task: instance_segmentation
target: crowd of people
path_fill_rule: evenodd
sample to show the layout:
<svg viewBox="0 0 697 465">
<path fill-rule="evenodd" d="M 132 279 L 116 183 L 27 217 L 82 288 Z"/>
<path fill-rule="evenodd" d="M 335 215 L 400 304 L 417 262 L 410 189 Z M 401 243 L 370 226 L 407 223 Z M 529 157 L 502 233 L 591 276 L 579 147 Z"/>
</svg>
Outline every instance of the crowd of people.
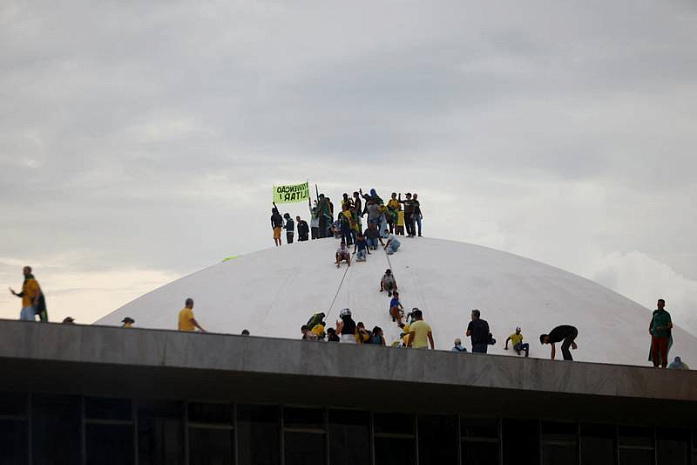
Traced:
<svg viewBox="0 0 697 465">
<path fill-rule="evenodd" d="M 340 211 L 336 212 L 331 199 L 320 193 L 314 203 L 309 203 L 311 218 L 310 225 L 298 215 L 294 221 L 289 213 L 281 214 L 274 203 L 272 210 L 271 224 L 275 246 L 282 246 L 282 231 L 286 231 L 286 240 L 289 245 L 294 242 L 296 227 L 299 242 L 329 237 L 341 238 L 347 247 L 365 241 L 368 247 L 377 247 L 378 239 L 390 239 L 389 235 L 413 237 L 422 236 L 422 224 L 423 216 L 418 194 L 406 193 L 402 200 L 402 194 L 393 192 L 390 199 L 385 203 L 375 189 L 371 189 L 368 195 L 360 189 L 351 196 L 347 193 L 342 194 Z M 393 239 L 392 245 L 395 252 L 399 246 L 399 241 Z M 363 228 L 363 218 L 366 218 L 366 229 Z M 363 245 L 359 250 L 367 250 Z"/>
</svg>

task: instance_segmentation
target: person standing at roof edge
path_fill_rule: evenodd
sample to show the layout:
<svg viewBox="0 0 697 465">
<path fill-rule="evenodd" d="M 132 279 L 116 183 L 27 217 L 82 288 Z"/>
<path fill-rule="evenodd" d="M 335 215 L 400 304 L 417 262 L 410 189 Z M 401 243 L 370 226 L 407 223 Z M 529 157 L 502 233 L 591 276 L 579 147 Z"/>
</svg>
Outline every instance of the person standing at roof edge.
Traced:
<svg viewBox="0 0 697 465">
<path fill-rule="evenodd" d="M 123 325 L 122 324 L 122 328 L 132 328 L 134 323 L 135 323 L 135 320 L 129 317 L 125 317 L 122 321 Z"/>
<path fill-rule="evenodd" d="M 435 350 L 431 327 L 423 319 L 423 315 L 421 309 L 415 309 L 411 312 L 415 321 L 410 324 L 409 333 L 409 338 L 407 343 L 407 347 L 412 347 L 418 349 L 427 349 L 430 343 L 431 350 Z"/>
<path fill-rule="evenodd" d="M 309 228 L 308 223 L 304 220 L 302 220 L 300 216 L 296 216 L 297 227 L 298 235 L 298 241 L 300 242 L 304 241 L 308 241 L 309 232 Z"/>
<path fill-rule="evenodd" d="M 281 236 L 281 232 L 283 225 L 283 219 L 279 212 L 277 208 L 273 207 L 272 210 L 272 214 L 270 219 L 273 232 L 273 236 L 274 240 L 276 246 L 281 246 L 282 244 Z"/>
<path fill-rule="evenodd" d="M 504 349 L 508 351 L 508 342 L 511 341 L 513 345 L 513 349 L 520 355 L 521 351 L 525 351 L 525 357 L 529 356 L 529 343 L 523 343 L 523 336 L 521 333 L 521 327 L 516 327 L 515 333 L 511 334 L 506 340 Z"/>
<path fill-rule="evenodd" d="M 401 192 L 398 200 L 404 204 L 404 217 L 405 223 L 406 233 L 408 237 L 415 237 L 414 224 L 414 214 L 415 204 L 413 199 L 411 193 L 406 193 L 406 200 L 401 201 Z"/>
<path fill-rule="evenodd" d="M 418 236 L 421 237 L 422 235 L 421 230 L 422 232 L 422 221 L 423 217 L 419 201 L 418 200 L 418 194 L 414 193 L 413 198 L 414 208 L 413 217 L 416 223 L 418 230 Z"/>
<path fill-rule="evenodd" d="M 207 332 L 202 328 L 194 317 L 193 311 L 194 303 L 193 299 L 187 298 L 185 302 L 185 308 L 180 311 L 178 315 L 178 330 L 181 331 L 193 332 L 198 328 L 199 332 Z"/>
<path fill-rule="evenodd" d="M 340 311 L 340 320 L 337 320 L 336 325 L 336 332 L 340 334 L 340 342 L 345 343 L 356 343 L 355 336 L 357 332 L 357 326 L 355 322 L 352 318 L 352 315 L 350 309 L 346 308 Z"/>
<path fill-rule="evenodd" d="M 562 342 L 562 352 L 564 360 L 574 361 L 569 349 L 569 347 L 574 350 L 578 349 L 575 340 L 578 335 L 578 330 L 574 326 L 566 325 L 556 326 L 549 334 L 540 334 L 540 340 L 541 344 L 551 344 L 551 360 L 555 359 L 556 352 L 555 343 Z"/>
<path fill-rule="evenodd" d="M 40 315 L 40 322 L 48 322 L 47 310 L 44 295 L 37 281 L 32 273 L 32 268 L 26 265 L 23 269 L 24 282 L 22 286 L 22 292 L 16 293 L 12 288 L 8 288 L 12 294 L 22 299 L 22 306 L 20 314 L 20 320 L 32 321 L 36 321 L 35 315 Z"/>
<path fill-rule="evenodd" d="M 480 318 L 481 313 L 477 308 L 471 311 L 471 320 L 466 331 L 466 336 L 471 337 L 472 353 L 481 353 L 486 354 L 488 349 L 488 344 L 490 337 L 490 329 L 487 321 Z"/>
<path fill-rule="evenodd" d="M 661 368 L 666 368 L 668 364 L 668 353 L 672 344 L 672 328 L 673 326 L 670 314 L 665 309 L 665 300 L 660 298 L 657 302 L 657 309 L 653 311 L 651 320 L 648 329 L 651 336 L 651 348 L 648 361 L 652 361 L 654 367 L 658 367 L 660 362 Z"/>
</svg>

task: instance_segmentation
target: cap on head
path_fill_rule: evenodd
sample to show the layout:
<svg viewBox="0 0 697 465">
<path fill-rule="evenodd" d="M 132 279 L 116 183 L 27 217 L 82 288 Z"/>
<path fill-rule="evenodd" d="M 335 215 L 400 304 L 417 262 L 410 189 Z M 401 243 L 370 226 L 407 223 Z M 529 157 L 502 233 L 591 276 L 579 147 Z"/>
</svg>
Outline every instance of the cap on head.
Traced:
<svg viewBox="0 0 697 465">
<path fill-rule="evenodd" d="M 351 316 L 351 311 L 349 308 L 345 308 L 341 310 L 339 314 L 341 316 L 339 317 Z"/>
</svg>

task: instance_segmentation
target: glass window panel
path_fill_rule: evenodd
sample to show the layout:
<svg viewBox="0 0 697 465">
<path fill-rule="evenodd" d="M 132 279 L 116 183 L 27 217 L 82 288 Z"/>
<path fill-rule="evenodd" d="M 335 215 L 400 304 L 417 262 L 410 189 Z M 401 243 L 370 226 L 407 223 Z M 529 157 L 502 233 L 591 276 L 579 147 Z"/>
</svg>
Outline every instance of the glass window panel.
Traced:
<svg viewBox="0 0 697 465">
<path fill-rule="evenodd" d="M 134 463 L 134 425 L 119 425 L 87 424 L 85 433 L 86 435 L 86 460 L 87 465 L 129 465 Z"/>
<path fill-rule="evenodd" d="M 689 430 L 677 429 L 657 429 L 657 461 L 658 465 L 668 464 L 669 465 L 688 465 L 690 452 L 690 437 Z"/>
<path fill-rule="evenodd" d="M 552 444 L 545 444 L 542 449 L 543 457 L 543 465 L 578 465 L 578 455 L 576 446 L 572 446 Z"/>
<path fill-rule="evenodd" d="M 111 420 L 120 420 L 127 421 L 132 419 L 132 409 L 131 400 L 125 399 L 85 398 L 85 416 L 90 419 Z"/>
<path fill-rule="evenodd" d="M 26 416 L 27 398 L 26 394 L 12 393 L 1 392 L 0 395 L 0 416 Z"/>
<path fill-rule="evenodd" d="M 387 413 L 374 413 L 374 423 L 375 433 L 382 433 L 399 434 L 414 435 L 414 416 L 409 414 Z"/>
<path fill-rule="evenodd" d="M 397 438 L 375 437 L 375 465 L 412 465 L 416 464 L 416 457 L 415 440 L 407 438 Z"/>
<path fill-rule="evenodd" d="M 483 442 L 467 440 L 462 441 L 462 465 L 500 465 L 500 444 L 497 442 Z"/>
<path fill-rule="evenodd" d="M 321 409 L 313 409 L 303 408 L 285 407 L 283 415 L 284 426 L 287 428 L 293 428 L 316 429 L 325 430 L 324 411 Z"/>
<path fill-rule="evenodd" d="M 652 428 L 644 427 L 627 427 L 621 426 L 619 429 L 619 442 L 620 446 L 632 446 L 653 447 L 653 432 Z"/>
<path fill-rule="evenodd" d="M 461 425 L 461 436 L 469 438 L 486 438 L 499 439 L 499 424 L 498 419 L 492 418 L 461 417 L 460 421 Z"/>
<path fill-rule="evenodd" d="M 577 424 L 573 423 L 543 422 L 541 426 L 542 430 L 542 442 L 560 442 L 577 443 L 577 439 L 578 429 Z"/>
<path fill-rule="evenodd" d="M 27 422 L 23 420 L 0 420 L 0 464 L 14 465 L 27 463 Z"/>
<path fill-rule="evenodd" d="M 325 434 L 298 432 L 290 432 L 286 431 L 284 435 L 285 465 L 322 465 L 326 464 Z"/>
<path fill-rule="evenodd" d="M 458 418 L 454 416 L 419 415 L 418 422 L 419 465 L 438 465 L 457 464 L 458 460 Z"/>
<path fill-rule="evenodd" d="M 532 420 L 517 420 L 505 419 L 502 426 L 503 436 L 504 465 L 539 465 L 540 459 L 539 449 L 540 445 L 539 430 L 539 422 Z"/>
<path fill-rule="evenodd" d="M 238 405 L 237 410 L 238 455 L 239 463 L 243 465 L 276 465 L 281 463 L 280 448 L 280 409 L 275 406 L 262 406 Z"/>
<path fill-rule="evenodd" d="M 189 465 L 230 465 L 234 464 L 234 430 L 230 429 L 198 428 L 193 427 L 189 429 Z"/>
<path fill-rule="evenodd" d="M 53 465 L 57 463 L 64 463 L 68 464 L 79 463 L 81 446 L 81 403 L 79 397 L 38 395 L 33 397 L 32 404 L 32 437 L 33 465 Z"/>
<path fill-rule="evenodd" d="M 620 449 L 620 465 L 654 465 L 654 450 L 636 449 Z"/>
<path fill-rule="evenodd" d="M 611 425 L 604 425 L 582 424 L 580 441 L 581 451 L 581 465 L 616 465 L 616 428 Z"/>
<path fill-rule="evenodd" d="M 138 449 L 139 465 L 178 465 L 184 463 L 184 449 L 183 408 L 181 403 L 156 401 L 140 403 L 138 407 Z"/>
<path fill-rule="evenodd" d="M 329 412 L 329 422 L 330 461 L 331 465 L 371 465 L 370 421 L 370 412 L 333 410 Z"/>
<path fill-rule="evenodd" d="M 233 425 L 233 419 L 232 414 L 233 410 L 231 404 L 203 403 L 188 403 L 188 422 L 228 425 Z"/>
</svg>

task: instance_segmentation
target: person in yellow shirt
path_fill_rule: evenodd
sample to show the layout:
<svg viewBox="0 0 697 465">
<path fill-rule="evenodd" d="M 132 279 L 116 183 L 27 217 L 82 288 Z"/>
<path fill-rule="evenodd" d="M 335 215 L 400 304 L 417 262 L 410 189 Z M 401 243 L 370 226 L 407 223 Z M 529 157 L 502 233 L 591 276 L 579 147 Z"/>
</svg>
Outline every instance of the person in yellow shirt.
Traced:
<svg viewBox="0 0 697 465">
<path fill-rule="evenodd" d="M 521 333 L 521 327 L 516 327 L 515 333 L 511 334 L 506 340 L 504 349 L 508 351 L 508 342 L 511 341 L 513 345 L 513 349 L 520 355 L 521 351 L 525 351 L 525 356 L 528 357 L 529 353 L 529 343 L 523 343 L 523 336 Z"/>
<path fill-rule="evenodd" d="M 34 277 L 30 266 L 25 266 L 23 269 L 24 280 L 21 293 L 17 293 L 11 288 L 9 289 L 12 294 L 22 299 L 22 306 L 20 314 L 20 320 L 32 321 L 36 321 L 35 315 L 39 314 L 41 321 L 47 321 L 45 303 L 41 289 L 38 283 Z"/>
<path fill-rule="evenodd" d="M 135 321 L 130 317 L 125 317 L 122 321 L 123 325 L 121 326 L 124 328 L 132 328 Z"/>
<path fill-rule="evenodd" d="M 178 315 L 178 331 L 195 331 L 197 327 L 198 330 L 205 333 L 206 331 L 202 328 L 194 317 L 193 309 L 194 305 L 193 299 L 187 298 L 185 302 L 185 308 L 180 311 Z"/>
<path fill-rule="evenodd" d="M 412 347 L 417 349 L 428 348 L 429 344 L 431 349 L 435 350 L 431 327 L 423 319 L 422 311 L 418 309 L 413 309 L 412 314 L 415 321 L 410 324 L 409 331 L 409 337 L 407 347 Z"/>
</svg>

